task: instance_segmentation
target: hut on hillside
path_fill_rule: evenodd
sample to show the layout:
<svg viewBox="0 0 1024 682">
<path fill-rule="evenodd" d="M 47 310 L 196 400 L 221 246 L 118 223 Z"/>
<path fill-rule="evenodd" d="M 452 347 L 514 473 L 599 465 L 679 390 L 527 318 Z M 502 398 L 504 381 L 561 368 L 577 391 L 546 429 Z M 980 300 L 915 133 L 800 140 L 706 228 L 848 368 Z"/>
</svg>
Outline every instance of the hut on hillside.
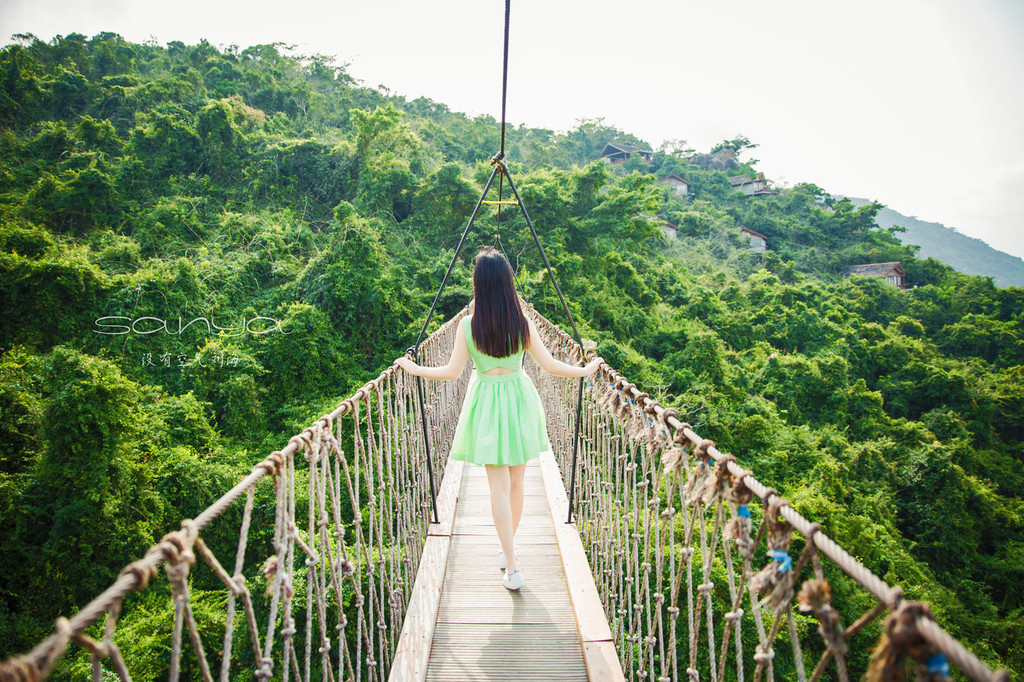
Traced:
<svg viewBox="0 0 1024 682">
<path fill-rule="evenodd" d="M 763 172 L 758 172 L 755 178 L 751 178 L 745 175 L 733 176 L 729 177 L 728 179 L 733 188 L 742 191 L 745 195 L 750 196 L 770 195 L 775 193 L 768 188 L 768 184 Z"/>
<path fill-rule="evenodd" d="M 865 277 L 878 277 L 883 278 L 889 283 L 899 288 L 906 288 L 906 272 L 899 261 L 891 262 L 868 264 L 862 264 L 847 266 L 842 269 L 843 274 L 849 276 L 854 274 Z"/>
<path fill-rule="evenodd" d="M 666 238 L 671 240 L 678 239 L 678 227 L 667 221 L 658 226 Z"/>
<path fill-rule="evenodd" d="M 675 174 L 670 174 L 661 180 L 660 183 L 668 184 L 676 193 L 682 196 L 688 196 L 690 192 L 689 191 L 690 183 L 684 178 Z"/>
<path fill-rule="evenodd" d="M 767 249 L 767 237 L 749 228 L 740 226 L 740 230 L 741 236 L 749 237 L 750 247 L 751 252 L 758 254 L 764 253 Z"/>
<path fill-rule="evenodd" d="M 653 151 L 629 145 L 614 143 L 607 143 L 600 157 L 607 163 L 614 164 L 619 164 L 624 162 L 632 156 L 639 155 L 647 164 L 653 164 Z"/>
</svg>

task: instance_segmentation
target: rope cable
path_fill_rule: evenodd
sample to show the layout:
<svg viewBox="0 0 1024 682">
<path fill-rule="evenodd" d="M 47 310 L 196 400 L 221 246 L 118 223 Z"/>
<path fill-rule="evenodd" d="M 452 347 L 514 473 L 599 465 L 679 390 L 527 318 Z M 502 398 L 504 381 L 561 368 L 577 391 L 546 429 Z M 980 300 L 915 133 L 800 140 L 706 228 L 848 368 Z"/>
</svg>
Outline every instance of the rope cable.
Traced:
<svg viewBox="0 0 1024 682">
<path fill-rule="evenodd" d="M 463 232 L 452 259 L 432 304 L 415 345 L 406 351 L 416 357 L 417 350 L 424 337 L 427 328 L 468 235 L 492 185 L 495 174 L 499 173 L 498 227 L 496 231 L 494 244 L 500 247 L 500 214 L 504 179 L 508 179 L 510 188 L 526 221 L 573 331 L 573 337 L 582 349 L 583 343 L 577 327 L 528 212 L 505 164 L 505 141 L 508 65 L 508 54 L 511 0 L 506 0 L 505 9 L 502 85 L 502 106 L 499 153 L 490 160 L 495 167 L 490 176 Z M 578 387 L 575 432 L 573 441 L 572 472 L 570 481 L 568 523 L 572 521 L 580 424 L 582 412 L 584 378 L 580 378 Z M 421 419 L 427 450 L 427 463 L 431 486 L 431 499 L 437 500 L 430 462 L 428 426 L 421 379 L 416 377 L 417 391 L 420 395 Z M 433 504 L 434 519 L 437 520 L 436 500 Z M 580 362 L 586 363 L 585 352 Z"/>
<path fill-rule="evenodd" d="M 499 181 L 498 196 L 496 220 L 495 240 L 493 245 L 498 246 L 500 243 L 500 237 L 501 215 L 503 196 L 503 188 L 504 172 L 503 170 L 500 176 L 499 174 Z"/>
<path fill-rule="evenodd" d="M 509 31 L 510 19 L 510 4 L 511 0 L 506 0 L 505 7 L 504 34 L 504 45 L 502 79 L 502 102 L 499 157 L 503 160 L 505 149 L 506 106 L 507 98 L 508 62 Z"/>
</svg>

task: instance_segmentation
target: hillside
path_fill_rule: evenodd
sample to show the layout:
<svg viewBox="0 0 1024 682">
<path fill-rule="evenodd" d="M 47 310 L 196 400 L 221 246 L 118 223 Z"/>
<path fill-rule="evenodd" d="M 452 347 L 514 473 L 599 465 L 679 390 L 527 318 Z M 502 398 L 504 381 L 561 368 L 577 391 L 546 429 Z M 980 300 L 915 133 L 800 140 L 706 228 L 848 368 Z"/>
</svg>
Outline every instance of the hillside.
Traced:
<svg viewBox="0 0 1024 682">
<path fill-rule="evenodd" d="M 906 231 L 897 234 L 902 244 L 919 246 L 918 258 L 933 258 L 966 274 L 990 277 L 998 287 L 1024 286 L 1024 260 L 993 248 L 980 239 L 970 237 L 940 223 L 924 221 L 901 214 L 888 208 L 881 208 L 876 217 L 877 224 L 884 228 L 895 226 L 903 227 Z M 849 198 L 854 205 L 861 206 L 870 203 L 867 199 Z"/>
<path fill-rule="evenodd" d="M 0 586 L 0 658 L 28 649 L 51 631 L 55 618 L 84 604 L 167 530 L 194 516 L 259 460 L 382 369 L 413 343 L 498 150 L 498 128 L 492 116 L 470 118 L 427 99 L 408 100 L 359 85 L 327 56 L 293 54 L 279 44 L 221 50 L 207 43 L 134 44 L 106 33 L 41 41 L 24 35 L 0 51 Z M 811 183 L 756 197 L 734 190 L 726 171 L 702 169 L 677 150 L 612 166 L 597 159 L 607 141 L 650 148 L 642 139 L 586 119 L 570 132 L 510 126 L 506 146 L 510 167 L 582 332 L 606 360 L 777 489 L 878 576 L 929 602 L 941 623 L 990 663 L 1024 675 L 1024 289 L 960 273 L 934 259 L 920 260 L 878 216 L 881 206 L 835 199 Z M 118 643 L 127 660 L 144 663 L 152 679 L 167 677 L 165 632 L 152 629 L 170 609 L 166 595 L 151 591 L 121 615 L 121 629 L 146 635 Z M 524 219 L 501 214 L 501 240 L 517 267 L 523 295 L 555 323 L 565 322 Z M 469 265 L 477 246 L 493 243 L 497 215 L 486 207 L 439 304 L 438 321 L 463 308 L 471 292 Z M 918 288 L 904 292 L 875 279 L 842 278 L 846 264 L 901 260 Z M 871 607 L 841 573 L 831 576 L 834 607 L 845 616 Z M 223 587 L 197 573 L 190 588 L 198 604 L 223 600 Z M 60 663 L 61 679 L 87 676 L 89 655 L 79 650 Z M 741 154 L 751 143 L 742 138 L 721 142 L 739 158 L 730 174 L 758 172 Z M 741 225 L 768 237 L 768 252 L 752 254 Z M 658 181 L 673 172 L 690 182 L 687 197 Z M 869 652 L 857 649 L 848 658 L 855 677 L 864 670 Z M 178 325 L 203 316 L 230 330 Z M 678 227 L 678 240 L 665 240 L 657 228 L 666 221 Z M 211 549 L 226 557 L 232 538 L 212 539 Z M 726 592 L 718 589 L 714 607 L 724 619 Z M 253 545 L 268 531 L 253 521 Z M 818 627 L 802 614 L 799 627 Z M 878 638 L 877 621 L 864 636 Z"/>
</svg>

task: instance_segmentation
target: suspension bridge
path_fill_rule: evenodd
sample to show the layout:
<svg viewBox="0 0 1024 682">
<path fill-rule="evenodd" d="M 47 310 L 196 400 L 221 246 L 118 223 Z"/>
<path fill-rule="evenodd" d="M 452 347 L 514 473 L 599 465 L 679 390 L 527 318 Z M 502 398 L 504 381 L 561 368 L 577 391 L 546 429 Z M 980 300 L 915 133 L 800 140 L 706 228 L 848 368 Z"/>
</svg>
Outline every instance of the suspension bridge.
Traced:
<svg viewBox="0 0 1024 682">
<path fill-rule="evenodd" d="M 517 594 L 502 588 L 482 469 L 446 459 L 470 369 L 456 382 L 430 382 L 419 392 L 410 377 L 393 365 L 254 467 L 251 473 L 209 507 L 123 569 L 111 586 L 72 617 L 57 619 L 54 632 L 30 652 L 0 663 L 1 680 L 44 680 L 70 648 L 81 647 L 91 656 L 93 679 L 133 679 L 133 661 L 122 657 L 118 624 L 125 597 L 166 578 L 174 605 L 166 671 L 170 679 L 393 680 L 560 679 L 629 680 L 847 680 L 864 672 L 848 665 L 855 652 L 872 651 L 866 672 L 869 680 L 901 680 L 908 669 L 925 681 L 951 679 L 957 670 L 972 680 L 1007 680 L 1005 672 L 991 670 L 937 624 L 926 604 L 904 600 L 900 590 L 875 576 L 774 491 L 622 376 L 607 366 L 583 387 L 578 474 L 571 471 L 577 382 L 546 375 L 526 361 L 546 405 L 552 449 L 527 468 L 525 512 L 516 543 L 528 585 Z M 586 353 L 571 337 L 527 306 L 554 356 L 579 363 Z M 464 311 L 436 330 L 419 349 L 423 364 L 442 364 Z M 226 607 L 215 628 L 193 606 L 193 585 L 220 585 Z M 864 609 L 840 614 L 832 605 L 830 582 L 842 577 L 860 591 L 842 601 Z M 203 541 L 214 531 L 234 534 L 233 553 Z M 253 533 L 254 519 L 273 517 L 273 532 Z"/>
</svg>

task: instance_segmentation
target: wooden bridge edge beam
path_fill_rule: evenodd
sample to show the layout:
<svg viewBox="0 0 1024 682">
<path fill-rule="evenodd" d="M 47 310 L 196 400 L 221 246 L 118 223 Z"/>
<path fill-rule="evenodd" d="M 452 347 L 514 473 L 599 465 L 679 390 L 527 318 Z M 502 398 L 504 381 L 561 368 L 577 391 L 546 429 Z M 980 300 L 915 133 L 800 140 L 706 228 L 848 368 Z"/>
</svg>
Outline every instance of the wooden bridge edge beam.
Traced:
<svg viewBox="0 0 1024 682">
<path fill-rule="evenodd" d="M 454 523 L 457 504 L 462 483 L 462 478 L 465 462 L 449 458 L 446 464 L 437 498 L 438 516 L 439 522 L 429 524 L 428 536 L 443 536 L 450 537 L 454 530 Z"/>
<path fill-rule="evenodd" d="M 456 508 L 461 487 L 464 462 L 449 458 L 446 465 L 437 501 L 439 523 L 429 525 L 421 559 L 389 675 L 389 682 L 420 682 L 425 679 L 452 537 Z"/>
<path fill-rule="evenodd" d="M 611 682 L 625 681 L 625 677 L 613 642 L 610 628 L 576 524 L 564 522 L 568 515 L 568 499 L 560 471 L 552 453 L 546 451 L 540 455 L 541 474 L 554 528 L 560 559 L 567 582 L 577 628 L 583 647 L 584 660 L 590 681 Z"/>
</svg>

